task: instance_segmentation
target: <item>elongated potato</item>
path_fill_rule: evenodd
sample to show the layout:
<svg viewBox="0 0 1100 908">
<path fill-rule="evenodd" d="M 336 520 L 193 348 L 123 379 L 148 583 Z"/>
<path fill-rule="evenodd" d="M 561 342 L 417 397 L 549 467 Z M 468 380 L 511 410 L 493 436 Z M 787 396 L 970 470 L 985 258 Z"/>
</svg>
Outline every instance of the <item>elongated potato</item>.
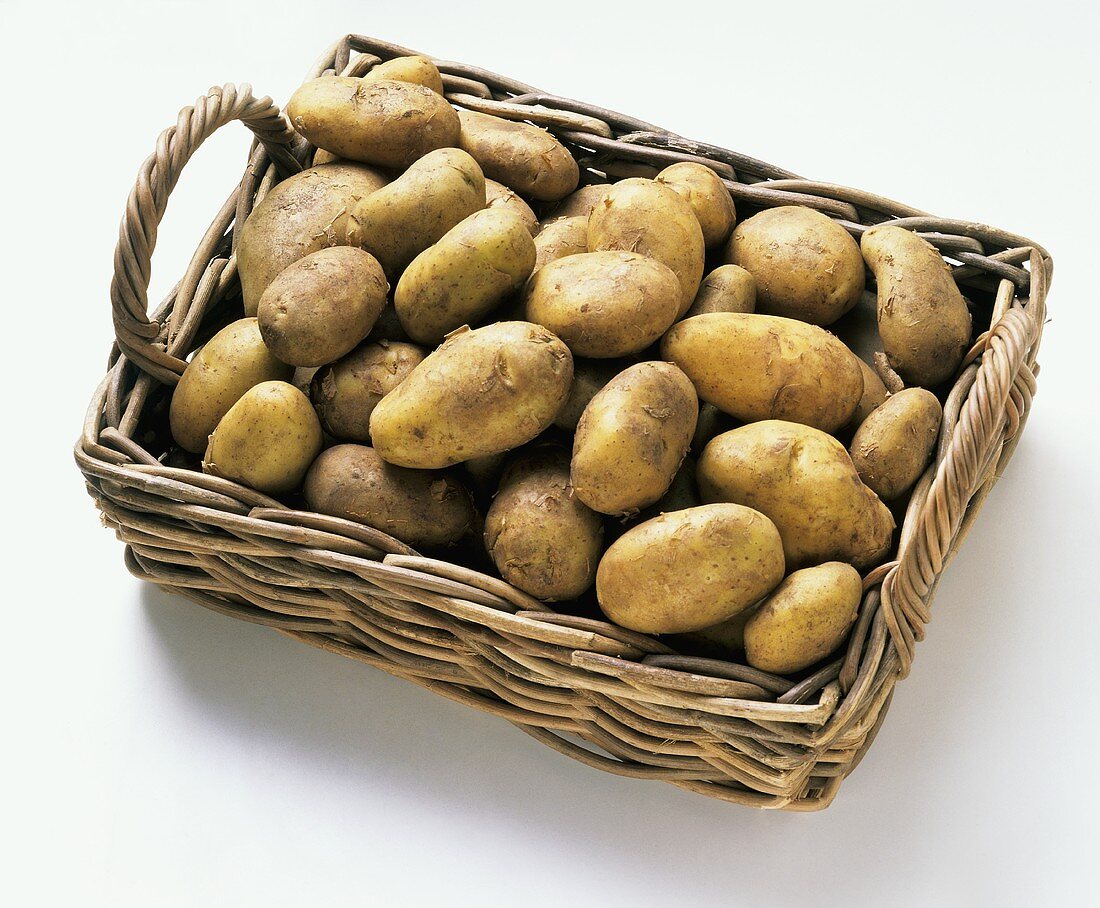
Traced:
<svg viewBox="0 0 1100 908">
<path fill-rule="evenodd" d="M 935 395 L 923 388 L 906 388 L 894 394 L 868 416 L 855 433 L 850 448 L 852 460 L 863 482 L 885 500 L 896 499 L 914 485 L 930 461 L 939 432 L 943 413 L 941 405 Z"/>
<path fill-rule="evenodd" d="M 753 313 L 755 309 L 756 289 L 755 281 L 751 274 L 737 265 L 724 265 L 715 269 L 703 278 L 694 300 L 685 318 L 716 312 Z"/>
<path fill-rule="evenodd" d="M 529 233 L 534 237 L 539 233 L 540 229 L 539 221 L 534 212 L 524 199 L 508 187 L 494 180 L 486 179 L 486 207 L 490 209 L 510 211 L 521 219 Z"/>
<path fill-rule="evenodd" d="M 856 358 L 840 341 L 822 329 L 795 320 L 755 314 L 713 313 L 697 316 L 675 324 L 662 339 L 661 357 L 680 366 L 693 382 L 700 397 L 745 423 L 771 418 L 803 423 L 830 433 L 849 422 L 863 394 L 863 376 Z"/>
<path fill-rule="evenodd" d="M 709 248 L 719 245 L 728 238 L 736 220 L 736 210 L 730 194 L 715 171 L 705 165 L 694 162 L 680 162 L 663 169 L 655 179 L 670 186 L 688 201 L 702 228 L 705 246 Z"/>
<path fill-rule="evenodd" d="M 478 329 L 455 332 L 396 388 L 379 402 L 370 419 L 370 431 L 375 448 L 386 461 L 411 468 L 434 469 L 508 450 L 530 441 L 549 426 L 566 400 L 573 373 L 572 356 L 564 343 L 542 327 L 523 322 L 501 322 Z"/>
<path fill-rule="evenodd" d="M 535 237 L 536 259 L 534 271 L 537 271 L 549 263 L 565 257 L 588 252 L 587 239 L 588 221 L 587 217 L 573 217 L 554 220 L 546 224 Z"/>
<path fill-rule="evenodd" d="M 439 69 L 428 58 L 418 55 L 411 55 L 393 58 L 377 65 L 361 78 L 365 81 L 390 80 L 417 84 L 430 89 L 440 95 L 444 94 L 444 87 Z"/>
<path fill-rule="evenodd" d="M 777 529 L 769 519 L 755 510 L 732 504 L 712 504 L 660 515 L 630 530 L 611 545 L 601 561 L 597 574 L 597 591 L 600 607 L 610 620 L 632 630 L 651 634 L 685 633 L 712 626 L 747 609 L 781 583 L 784 572 L 783 549 Z"/>
<path fill-rule="evenodd" d="M 629 364 L 623 361 L 591 360 L 574 357 L 574 377 L 566 402 L 554 419 L 553 424 L 564 431 L 574 432 L 584 410 L 594 396 Z"/>
<path fill-rule="evenodd" d="M 704 450 L 698 464 L 698 482 L 704 502 L 735 502 L 761 511 L 775 523 L 782 538 L 788 568 L 794 569 L 832 560 L 848 562 L 863 571 L 881 563 L 890 550 L 894 521 L 890 511 L 871 490 L 862 484 L 846 450 L 832 437 L 809 426 L 769 419 L 732 430 L 713 439 Z"/>
</svg>

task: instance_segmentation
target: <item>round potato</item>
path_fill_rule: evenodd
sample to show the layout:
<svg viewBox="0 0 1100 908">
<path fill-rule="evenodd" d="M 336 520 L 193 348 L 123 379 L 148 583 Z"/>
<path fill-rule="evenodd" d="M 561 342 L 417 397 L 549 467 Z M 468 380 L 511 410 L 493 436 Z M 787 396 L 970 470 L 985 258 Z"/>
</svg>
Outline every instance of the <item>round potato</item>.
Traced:
<svg viewBox="0 0 1100 908">
<path fill-rule="evenodd" d="M 752 615 L 744 627 L 743 638 L 747 662 L 759 670 L 779 674 L 789 674 L 808 668 L 832 653 L 843 642 L 856 619 L 862 596 L 862 581 L 859 573 L 850 565 L 839 562 L 831 562 L 792 572 Z"/>
<path fill-rule="evenodd" d="M 486 207 L 490 209 L 508 211 L 519 217 L 532 237 L 536 236 L 540 230 L 539 221 L 531 207 L 515 192 L 502 184 L 493 180 L 486 179 Z"/>
<path fill-rule="evenodd" d="M 677 366 L 660 362 L 643 362 L 624 370 L 593 397 L 579 420 L 574 441 L 571 478 L 576 496 L 594 510 L 610 515 L 631 514 L 657 501 L 668 489 L 687 452 L 696 424 L 699 404 L 690 381 Z"/>
<path fill-rule="evenodd" d="M 906 388 L 892 395 L 864 421 L 856 432 L 850 447 L 852 460 L 862 481 L 885 501 L 896 499 L 913 486 L 929 463 L 938 437 L 943 413 L 939 400 L 931 392 L 921 388 Z"/>
<path fill-rule="evenodd" d="M 677 642 L 682 643 L 685 649 L 701 651 L 702 655 L 713 658 L 723 658 L 728 659 L 730 655 L 744 650 L 744 630 L 747 623 L 756 612 L 759 604 L 748 608 L 728 619 L 710 627 L 686 634 L 678 635 Z"/>
<path fill-rule="evenodd" d="M 777 529 L 769 519 L 753 509 L 732 504 L 711 504 L 661 515 L 629 530 L 609 547 L 599 565 L 596 584 L 600 608 L 611 621 L 629 629 L 650 634 L 685 633 L 712 626 L 749 608 L 778 585 L 784 574 L 783 549 Z"/>
<path fill-rule="evenodd" d="M 549 224 L 557 220 L 576 217 L 582 217 L 587 220 L 592 210 L 604 197 L 612 184 L 603 184 L 593 184 L 582 186 L 551 207 L 549 212 L 543 219 L 542 223 L 544 228 Z"/>
<path fill-rule="evenodd" d="M 574 357 L 574 377 L 566 402 L 554 419 L 553 424 L 564 431 L 574 432 L 584 410 L 594 396 L 628 365 L 623 362 L 579 359 Z"/>
<path fill-rule="evenodd" d="M 575 355 L 592 358 L 616 358 L 643 350 L 655 342 L 675 320 L 680 307 L 681 289 L 676 276 L 669 268 L 654 259 L 628 252 L 603 251 L 572 255 L 547 264 L 533 275 L 525 290 L 526 320 L 545 326 L 563 340 Z"/>
<path fill-rule="evenodd" d="M 434 469 L 512 449 L 531 440 L 548 427 L 567 399 L 574 367 L 568 347 L 543 327 L 523 322 L 502 322 L 474 330 L 461 330 L 452 334 L 395 389 L 379 402 L 370 418 L 370 432 L 376 450 L 388 462 L 412 468 Z"/>
<path fill-rule="evenodd" d="M 679 162 L 664 169 L 655 177 L 656 181 L 667 184 L 688 201 L 702 228 L 704 243 L 707 248 L 719 245 L 728 238 L 736 220 L 736 211 L 732 198 L 717 173 L 711 168 L 697 162 Z"/>
<path fill-rule="evenodd" d="M 573 217 L 554 220 L 546 224 L 535 237 L 536 259 L 534 270 L 536 272 L 549 263 L 565 257 L 588 252 L 587 239 L 588 221 L 587 217 Z"/>
<path fill-rule="evenodd" d="M 690 318 L 697 315 L 719 312 L 750 313 L 755 312 L 756 290 L 755 281 L 751 274 L 737 265 L 724 265 L 715 269 L 703 278 L 694 300 L 685 317 Z"/>
<path fill-rule="evenodd" d="M 870 414 L 887 400 L 888 392 L 877 372 L 863 360 L 857 357 L 857 361 L 863 374 L 863 393 L 848 425 L 856 430 Z"/>
<path fill-rule="evenodd" d="M 792 318 L 818 325 L 830 325 L 855 306 L 864 290 L 864 268 L 858 245 L 841 225 L 816 210 L 799 206 L 783 206 L 762 211 L 737 226 L 726 249 L 726 261 L 744 268 L 753 275 L 757 286 L 757 312 Z"/>
<path fill-rule="evenodd" d="M 294 368 L 278 360 L 264 344 L 256 318 L 245 318 L 232 323 L 215 334 L 192 358 L 173 392 L 169 412 L 171 433 L 177 444 L 185 450 L 197 454 L 205 451 L 209 437 L 225 414 L 251 387 L 266 381 L 291 379 Z"/>
<path fill-rule="evenodd" d="M 412 546 L 451 546 L 472 531 L 476 518 L 470 492 L 449 472 L 410 470 L 388 464 L 370 447 L 353 444 L 341 444 L 325 450 L 314 462 L 305 478 L 304 495 L 310 510 L 371 526 Z"/>
<path fill-rule="evenodd" d="M 418 54 L 393 58 L 377 65 L 361 78 L 365 81 L 391 80 L 421 85 L 441 95 L 445 93 L 441 75 L 437 67 L 427 58 Z"/>
</svg>

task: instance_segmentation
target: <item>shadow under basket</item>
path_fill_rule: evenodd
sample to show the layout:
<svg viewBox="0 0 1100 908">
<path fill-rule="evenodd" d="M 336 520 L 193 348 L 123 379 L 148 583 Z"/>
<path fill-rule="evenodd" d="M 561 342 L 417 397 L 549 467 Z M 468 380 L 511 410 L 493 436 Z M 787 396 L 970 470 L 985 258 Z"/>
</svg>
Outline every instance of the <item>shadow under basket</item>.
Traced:
<svg viewBox="0 0 1100 908">
<path fill-rule="evenodd" d="M 634 118 L 550 94 L 473 66 L 436 60 L 452 104 L 546 126 L 570 148 L 588 182 L 654 173 L 677 160 L 703 161 L 722 176 L 743 218 L 763 208 L 796 204 L 821 210 L 856 236 L 883 220 L 917 231 L 941 251 L 974 307 L 977 336 L 947 396 L 936 457 L 911 494 L 891 561 L 866 575 L 860 614 L 841 656 L 792 681 L 735 662 L 682 654 L 664 642 L 589 617 L 561 614 L 492 576 L 418 554 L 396 540 L 364 526 L 292 508 L 237 484 L 173 463 L 165 411 L 188 355 L 224 323 L 242 315 L 234 251 L 240 227 L 256 203 L 282 177 L 300 170 L 313 152 L 269 98 L 255 99 L 249 86 L 215 88 L 180 113 L 141 168 L 122 221 L 111 294 L 116 338 L 108 369 L 90 404 L 75 455 L 104 521 L 124 543 L 130 572 L 222 613 L 270 627 L 322 649 L 353 658 L 495 715 L 563 754 L 610 773 L 665 782 L 726 801 L 762 808 L 813 810 L 827 806 L 867 750 L 886 714 L 895 684 L 909 672 L 939 578 L 1012 454 L 1033 398 L 1051 258 L 1028 239 L 972 222 L 940 218 L 866 192 L 810 180 L 726 149 L 691 141 Z M 256 135 L 244 174 L 206 231 L 186 271 L 160 307 L 147 315 L 150 260 L 168 198 L 190 156 L 213 131 L 237 119 Z M 308 74 L 362 75 L 381 60 L 416 52 L 361 36 L 346 36 L 327 51 Z"/>
</svg>

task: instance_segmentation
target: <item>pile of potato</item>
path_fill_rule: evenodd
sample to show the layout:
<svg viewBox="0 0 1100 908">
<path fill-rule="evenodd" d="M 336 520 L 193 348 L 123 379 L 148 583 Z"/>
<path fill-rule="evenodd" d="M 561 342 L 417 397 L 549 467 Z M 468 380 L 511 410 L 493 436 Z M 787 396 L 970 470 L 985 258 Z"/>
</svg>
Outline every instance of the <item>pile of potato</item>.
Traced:
<svg viewBox="0 0 1100 908">
<path fill-rule="evenodd" d="M 969 310 L 940 254 L 913 232 L 884 224 L 865 231 L 860 246 L 840 224 L 809 207 L 779 207 L 738 222 L 729 192 L 711 168 L 679 162 L 654 176 L 583 186 L 575 158 L 550 132 L 525 123 L 451 107 L 437 68 L 425 58 L 407 56 L 380 65 L 364 78 L 325 76 L 300 87 L 287 107 L 294 128 L 317 147 L 314 166 L 272 187 L 242 227 L 236 252 L 245 316 L 223 328 L 195 354 L 170 401 L 171 430 L 180 449 L 203 455 L 202 469 L 321 513 L 367 524 L 419 549 L 498 574 L 534 597 L 582 612 L 593 587 L 602 614 L 627 629 L 673 637 L 687 651 L 743 653 L 750 666 L 796 674 L 839 648 L 856 617 L 864 573 L 886 560 L 894 545 L 895 504 L 927 468 L 939 431 L 942 407 L 935 393 L 957 370 L 972 337 Z M 906 388 L 889 395 L 879 375 L 826 329 L 860 303 L 868 267 L 876 278 L 881 349 Z"/>
</svg>

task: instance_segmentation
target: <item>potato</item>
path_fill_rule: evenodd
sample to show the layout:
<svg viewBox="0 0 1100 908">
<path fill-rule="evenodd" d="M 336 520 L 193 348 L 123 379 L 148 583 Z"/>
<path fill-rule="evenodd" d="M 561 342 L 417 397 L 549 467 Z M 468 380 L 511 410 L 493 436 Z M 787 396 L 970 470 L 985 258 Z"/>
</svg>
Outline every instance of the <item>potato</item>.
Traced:
<svg viewBox="0 0 1100 908">
<path fill-rule="evenodd" d="M 863 393 L 850 421 L 849 425 L 856 429 L 878 406 L 885 402 L 888 396 L 888 392 L 877 372 L 863 360 L 857 357 L 857 361 L 863 375 Z"/>
<path fill-rule="evenodd" d="M 743 636 L 746 659 L 752 667 L 771 673 L 790 674 L 810 667 L 836 650 L 844 640 L 856 619 L 862 596 L 862 581 L 859 573 L 850 565 L 839 562 L 831 562 L 792 572 L 753 614 L 744 627 Z"/>
<path fill-rule="evenodd" d="M 509 452 L 500 452 L 462 462 L 461 466 L 473 488 L 481 497 L 490 499 L 495 495 L 509 457 Z"/>
<path fill-rule="evenodd" d="M 664 169 L 655 177 L 656 181 L 667 184 L 688 201 L 702 228 L 704 243 L 707 248 L 719 245 L 728 238 L 736 220 L 736 211 L 732 198 L 717 173 L 705 165 L 694 162 L 679 162 Z"/>
<path fill-rule="evenodd" d="M 572 356 L 564 343 L 541 327 L 523 322 L 501 322 L 478 329 L 455 332 L 396 388 L 379 402 L 370 418 L 370 431 L 376 451 L 388 462 L 412 468 L 434 469 L 508 450 L 530 441 L 548 427 L 566 401 L 573 374 Z"/>
<path fill-rule="evenodd" d="M 778 585 L 785 574 L 783 550 L 778 531 L 769 519 L 753 509 L 732 504 L 711 504 L 665 514 L 630 529 L 609 547 L 599 565 L 596 584 L 600 608 L 610 620 L 628 629 L 651 634 L 686 633 L 717 624 L 749 608 Z"/>
<path fill-rule="evenodd" d="M 388 464 L 370 447 L 354 444 L 341 444 L 325 450 L 314 462 L 305 478 L 304 495 L 310 510 L 365 524 L 388 534 L 412 546 L 451 546 L 472 531 L 476 518 L 470 493 L 456 477 L 447 472 L 410 470 Z"/>
<path fill-rule="evenodd" d="M 768 420 L 747 425 L 718 436 L 707 445 L 698 462 L 698 482 L 704 502 L 732 502 L 755 508 L 771 518 L 782 537 L 788 568 L 794 569 L 832 560 L 845 561 L 864 571 L 882 562 L 891 548 L 894 521 L 890 511 L 870 489 L 863 485 L 845 448 L 831 436 L 807 426 L 778 420 Z"/>
<path fill-rule="evenodd" d="M 291 263 L 323 248 L 335 246 L 359 245 L 360 237 L 356 213 L 359 203 L 388 183 L 385 176 L 360 164 L 341 162 L 314 167 L 292 176 L 273 187 L 251 213 L 242 226 L 236 251 L 245 315 L 256 316 L 260 298 L 273 279 Z"/>
<path fill-rule="evenodd" d="M 288 493 L 299 487 L 308 469 L 322 449 L 323 435 L 319 421 L 306 395 L 289 383 L 282 381 L 266 381 L 252 387 L 230 408 L 211 435 L 202 463 L 203 472 L 239 482 L 261 492 L 273 495 Z"/>
<path fill-rule="evenodd" d="M 574 217 L 555 220 L 545 225 L 535 237 L 536 259 L 534 268 L 536 272 L 551 262 L 569 256 L 588 252 L 587 239 L 588 221 L 587 217 Z"/>
<path fill-rule="evenodd" d="M 751 313 L 755 311 L 756 289 L 755 281 L 751 274 L 737 265 L 724 265 L 715 269 L 703 278 L 694 300 L 685 317 L 690 318 L 694 316 L 716 312 Z"/>
<path fill-rule="evenodd" d="M 582 217 L 587 220 L 592 210 L 604 197 L 612 184 L 593 184 L 582 186 L 551 207 L 549 212 L 543 219 L 542 224 L 544 228 L 555 221 L 575 217 Z"/>
<path fill-rule="evenodd" d="M 394 306 L 403 327 L 412 340 L 436 346 L 453 330 L 480 320 L 490 312 L 509 294 L 519 289 L 531 273 L 535 259 L 534 241 L 520 218 L 510 211 L 485 209 L 470 215 L 413 260 L 398 281 L 394 297 Z"/>
<path fill-rule="evenodd" d="M 545 130 L 526 123 L 512 121 L 470 110 L 459 110 L 457 115 L 462 125 L 457 144 L 477 161 L 486 175 L 525 196 L 542 201 L 556 201 L 573 192 L 579 182 L 579 168 L 569 151 L 551 134 Z"/>
<path fill-rule="evenodd" d="M 592 586 L 602 549 L 603 531 L 601 518 L 573 495 L 570 483 L 569 458 L 565 450 L 556 446 L 541 446 L 512 462 L 502 479 L 499 490 L 486 516 L 484 538 L 486 548 L 503 579 L 538 599 L 552 601 L 576 598 Z"/>
<path fill-rule="evenodd" d="M 851 458 L 862 481 L 884 500 L 895 500 L 914 485 L 930 462 L 939 433 L 943 412 L 939 401 L 934 394 L 921 388 L 906 388 L 892 395 L 861 424 L 851 442 Z"/>
<path fill-rule="evenodd" d="M 818 211 L 800 206 L 782 206 L 760 212 L 737 226 L 726 248 L 726 261 L 743 267 L 753 275 L 757 286 L 757 312 L 797 319 L 817 325 L 830 325 L 855 306 L 864 289 L 864 269 L 858 246 L 842 226 Z"/>
<path fill-rule="evenodd" d="M 484 178 L 476 162 L 463 151 L 456 149 L 442 149 L 426 155 L 390 184 L 367 198 L 355 211 L 359 223 L 360 245 L 378 259 L 388 277 L 394 281 L 411 261 L 469 215 L 484 208 L 486 199 Z"/>
<path fill-rule="evenodd" d="M 715 658 L 728 658 L 730 655 L 744 650 L 744 628 L 759 607 L 758 603 L 724 621 L 710 627 L 682 635 L 677 635 L 678 639 L 673 645 L 681 643 L 686 650 L 700 650 L 704 656 Z"/>
<path fill-rule="evenodd" d="M 688 202 L 668 185 L 647 179 L 631 178 L 614 184 L 590 215 L 588 229 L 588 246 L 590 251 L 622 250 L 650 257 L 668 266 L 677 276 L 681 285 L 680 315 L 688 310 L 699 287 L 704 267 L 704 246 L 702 230 Z"/>
<path fill-rule="evenodd" d="M 877 307 L 879 332 L 890 364 L 909 385 L 932 387 L 953 377 L 970 345 L 972 322 L 966 301 L 954 281 L 950 269 L 936 249 L 912 231 L 884 224 L 875 226 L 864 233 L 861 244 L 864 259 L 875 276 L 878 290 Z"/>
<path fill-rule="evenodd" d="M 553 420 L 553 425 L 567 432 L 574 432 L 584 410 L 595 394 L 611 381 L 614 377 L 627 366 L 623 362 L 615 361 L 588 360 L 575 357 L 573 381 L 566 402 Z"/>
<path fill-rule="evenodd" d="M 639 515 L 639 519 L 644 521 L 663 514 L 699 506 L 704 503 L 699 495 L 696 478 L 696 462 L 689 453 L 683 460 L 667 490 L 658 501 L 643 510 Z"/>
<path fill-rule="evenodd" d="M 377 65 L 361 78 L 365 81 L 391 80 L 421 85 L 442 96 L 445 92 L 440 72 L 434 63 L 426 57 L 418 55 L 411 55 L 393 58 Z"/>
<path fill-rule="evenodd" d="M 312 166 L 317 166 L 322 164 L 331 163 L 342 161 L 338 156 L 324 149 L 319 148 L 315 150 L 312 160 Z"/>
<path fill-rule="evenodd" d="M 700 452 L 710 440 L 722 433 L 736 427 L 738 423 L 720 409 L 709 403 L 701 402 L 697 424 L 691 446 L 691 451 Z"/>
<path fill-rule="evenodd" d="M 526 202 L 516 193 L 503 184 L 486 178 L 486 207 L 490 209 L 510 211 L 521 219 L 529 233 L 534 237 L 539 233 L 540 229 L 539 221 L 534 212 Z"/>
<path fill-rule="evenodd" d="M 425 350 L 411 344 L 399 342 L 375 342 L 363 344 L 337 361 L 318 370 L 313 377 L 310 386 L 310 398 L 326 432 L 340 440 L 370 443 L 369 418 L 378 402 L 401 383 L 426 356 Z"/>
<path fill-rule="evenodd" d="M 245 318 L 232 323 L 219 331 L 197 352 L 186 368 L 172 395 L 169 412 L 171 433 L 177 444 L 187 451 L 198 454 L 205 450 L 209 437 L 225 414 L 250 388 L 262 382 L 274 380 L 290 380 L 294 368 L 278 360 L 264 344 L 256 318 Z"/>
<path fill-rule="evenodd" d="M 669 363 L 645 362 L 629 367 L 618 375 L 593 397 L 580 418 L 575 435 L 571 471 L 575 495 L 591 508 L 607 515 L 631 514 L 657 501 L 668 489 L 687 452 L 697 422 L 698 404 L 694 389 L 684 372 Z"/>
<path fill-rule="evenodd" d="M 405 169 L 428 152 L 457 145 L 460 125 L 457 113 L 440 94 L 425 86 L 397 80 L 374 80 L 351 77 L 329 76 L 308 81 L 294 92 L 285 109 L 294 129 L 313 144 L 346 159 L 388 168 Z"/>
<path fill-rule="evenodd" d="M 674 321 L 679 311 L 681 290 L 677 277 L 668 267 L 653 259 L 629 252 L 602 251 L 568 256 L 547 264 L 532 276 L 525 290 L 526 319 L 544 325 L 564 341 L 575 355 L 593 358 L 616 358 L 643 350 L 655 342 Z"/>
<path fill-rule="evenodd" d="M 856 358 L 840 341 L 822 329 L 795 320 L 766 315 L 731 313 L 711 313 L 691 318 L 673 325 L 662 340 L 661 357 L 680 366 L 691 379 L 700 397 L 743 422 L 776 418 L 803 423 L 830 433 L 849 422 L 863 392 L 863 376 Z"/>
</svg>

